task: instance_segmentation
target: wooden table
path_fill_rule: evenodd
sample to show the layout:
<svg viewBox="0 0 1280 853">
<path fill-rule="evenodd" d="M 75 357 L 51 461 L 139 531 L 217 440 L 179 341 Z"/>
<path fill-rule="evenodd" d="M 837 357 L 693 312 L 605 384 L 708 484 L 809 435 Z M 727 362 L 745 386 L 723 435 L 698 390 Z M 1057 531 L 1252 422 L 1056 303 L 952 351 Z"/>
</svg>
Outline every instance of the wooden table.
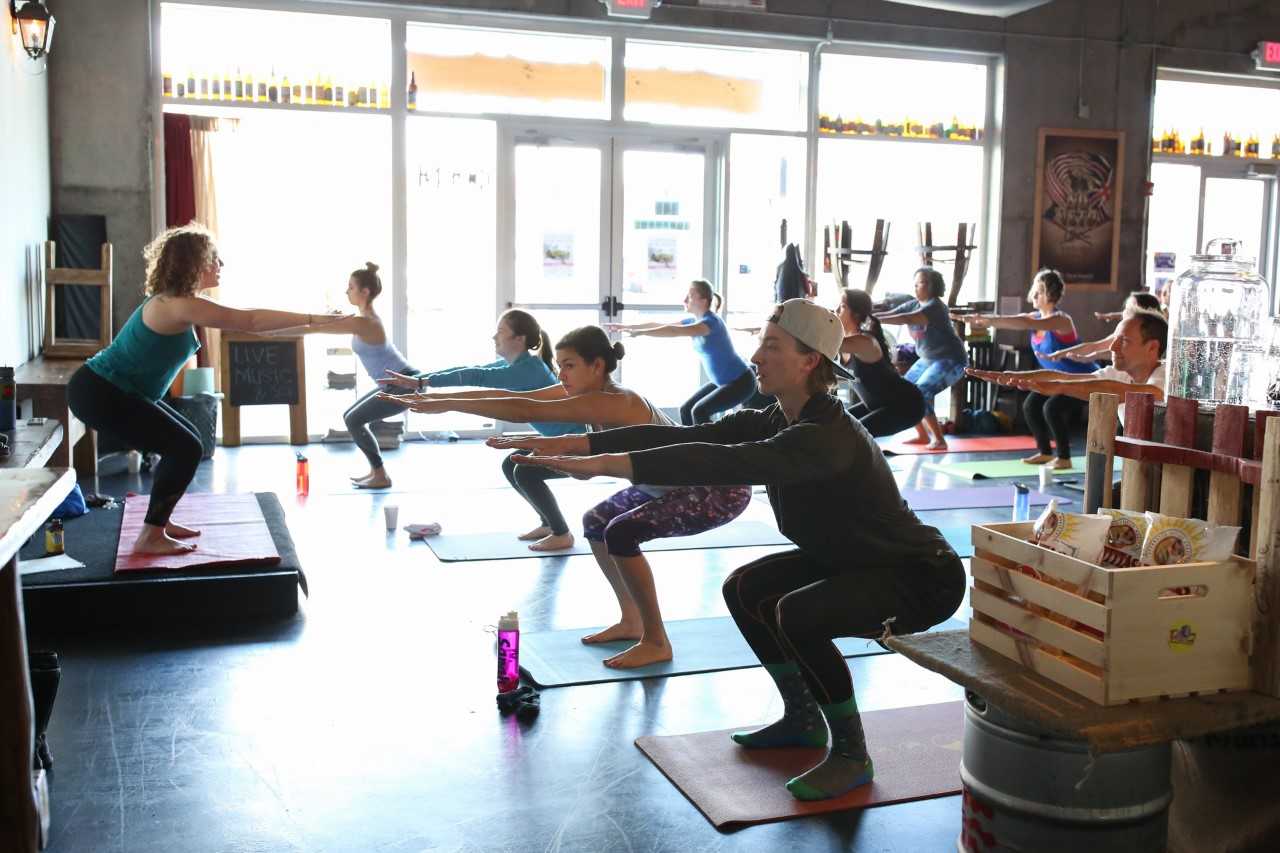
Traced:
<svg viewBox="0 0 1280 853">
<path fill-rule="evenodd" d="M 75 476 L 70 469 L 0 469 L 0 849 L 9 853 L 34 853 L 39 847 L 42 815 L 33 784 L 34 712 L 30 686 L 21 587 L 16 555 L 26 540 L 34 534 L 75 485 Z"/>
<path fill-rule="evenodd" d="M 59 446 L 63 435 L 63 427 L 55 420 L 45 419 L 41 424 L 32 424 L 28 421 L 18 421 L 16 429 L 2 432 L 8 439 L 11 453 L 9 457 L 0 459 L 0 469 L 40 468 L 45 466 Z"/>
<path fill-rule="evenodd" d="M 97 475 L 97 436 L 95 431 L 87 427 L 70 412 L 67 397 L 67 385 L 72 375 L 85 361 L 76 359 L 50 359 L 40 356 L 15 369 L 19 401 L 30 398 L 33 402 L 33 415 L 54 419 L 62 426 L 64 439 L 54 452 L 50 464 L 59 467 L 74 467 L 80 476 L 92 477 Z"/>
</svg>

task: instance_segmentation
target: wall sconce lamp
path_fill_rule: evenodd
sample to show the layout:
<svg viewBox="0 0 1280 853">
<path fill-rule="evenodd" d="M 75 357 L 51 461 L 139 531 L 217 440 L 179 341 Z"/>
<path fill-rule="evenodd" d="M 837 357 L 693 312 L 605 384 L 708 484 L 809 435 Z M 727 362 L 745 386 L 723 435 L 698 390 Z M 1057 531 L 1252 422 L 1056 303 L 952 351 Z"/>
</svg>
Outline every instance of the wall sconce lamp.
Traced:
<svg viewBox="0 0 1280 853">
<path fill-rule="evenodd" d="M 13 32 L 20 35 L 22 47 L 32 59 L 36 60 L 48 54 L 52 36 L 56 21 L 41 0 L 27 0 L 19 7 L 19 0 L 9 0 Z"/>
</svg>

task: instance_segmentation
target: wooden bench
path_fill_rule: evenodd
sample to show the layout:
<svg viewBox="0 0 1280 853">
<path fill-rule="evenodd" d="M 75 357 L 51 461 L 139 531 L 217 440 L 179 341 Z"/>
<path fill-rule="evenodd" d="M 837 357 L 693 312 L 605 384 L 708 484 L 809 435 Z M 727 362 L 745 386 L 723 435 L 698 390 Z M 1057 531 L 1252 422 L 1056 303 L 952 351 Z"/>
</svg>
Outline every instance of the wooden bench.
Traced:
<svg viewBox="0 0 1280 853">
<path fill-rule="evenodd" d="M 33 405 L 33 416 L 51 419 L 62 426 L 63 438 L 48 463 L 55 467 L 74 467 L 80 477 L 94 477 L 97 473 L 97 434 L 71 414 L 67 398 L 67 385 L 71 377 L 85 362 L 80 359 L 52 359 L 40 356 L 15 369 L 19 401 L 30 399 Z"/>
</svg>

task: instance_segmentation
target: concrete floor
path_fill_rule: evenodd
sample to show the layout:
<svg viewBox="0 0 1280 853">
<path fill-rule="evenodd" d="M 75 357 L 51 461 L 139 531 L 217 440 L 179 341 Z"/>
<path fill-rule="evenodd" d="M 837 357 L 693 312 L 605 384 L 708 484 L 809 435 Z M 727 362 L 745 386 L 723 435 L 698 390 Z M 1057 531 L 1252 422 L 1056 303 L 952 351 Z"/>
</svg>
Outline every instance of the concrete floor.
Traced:
<svg viewBox="0 0 1280 853">
<path fill-rule="evenodd" d="M 540 718 L 526 725 L 496 713 L 491 626 L 505 610 L 517 609 L 525 631 L 591 626 L 614 615 L 611 595 L 590 556 L 440 564 L 427 547 L 381 529 L 382 503 L 401 504 L 401 521 L 442 519 L 449 529 L 527 529 L 532 516 L 484 517 L 482 490 L 502 487 L 498 452 L 468 442 L 452 445 L 411 443 L 387 456 L 396 485 L 392 494 L 353 492 L 344 479 L 362 463 L 352 445 L 310 446 L 312 494 L 304 501 L 293 497 L 293 451 L 285 445 L 222 449 L 201 467 L 193 490 L 274 490 L 281 495 L 312 593 L 296 618 L 282 624 L 194 628 L 152 636 L 37 637 L 33 644 L 62 654 L 63 681 L 49 734 L 54 759 L 52 853 L 230 853 L 234 851 L 777 851 L 782 850 L 953 851 L 961 820 L 958 796 L 718 833 L 633 745 L 638 735 L 695 731 L 767 721 L 781 712 L 780 701 L 761 669 L 545 690 Z M 657 553 L 652 560 L 667 619 L 724 615 L 719 582 L 733 568 L 774 548 Z M 957 700 L 963 690 L 893 654 L 851 659 L 859 706 L 869 710 Z M 926 521 L 941 525 L 1008 518 L 1004 509 L 927 512 Z M 928 457 L 893 458 L 902 485 L 930 487 L 935 475 L 919 467 Z M 101 478 L 96 489 L 114 495 L 150 489 L 145 474 Z"/>
</svg>

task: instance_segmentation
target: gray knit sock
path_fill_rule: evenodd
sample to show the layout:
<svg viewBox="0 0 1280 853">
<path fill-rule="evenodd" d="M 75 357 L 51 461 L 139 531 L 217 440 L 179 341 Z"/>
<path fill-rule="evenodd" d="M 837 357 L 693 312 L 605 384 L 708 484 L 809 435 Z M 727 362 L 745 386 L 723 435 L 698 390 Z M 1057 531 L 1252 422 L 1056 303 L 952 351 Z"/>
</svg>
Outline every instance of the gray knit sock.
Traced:
<svg viewBox="0 0 1280 853">
<path fill-rule="evenodd" d="M 845 702 L 820 707 L 831 730 L 832 744 L 827 757 L 820 764 L 789 781 L 785 786 L 797 799 L 809 801 L 838 797 L 871 781 L 874 775 L 873 764 L 867 753 L 862 725 L 854 700 L 851 698 Z"/>
<path fill-rule="evenodd" d="M 769 725 L 752 732 L 737 732 L 731 735 L 734 741 L 747 748 L 814 747 L 824 746 L 827 742 L 826 725 L 819 706 L 809 690 L 796 663 L 782 664 L 768 664 L 764 666 L 774 679 L 784 702 L 784 712 L 782 718 Z"/>
</svg>

